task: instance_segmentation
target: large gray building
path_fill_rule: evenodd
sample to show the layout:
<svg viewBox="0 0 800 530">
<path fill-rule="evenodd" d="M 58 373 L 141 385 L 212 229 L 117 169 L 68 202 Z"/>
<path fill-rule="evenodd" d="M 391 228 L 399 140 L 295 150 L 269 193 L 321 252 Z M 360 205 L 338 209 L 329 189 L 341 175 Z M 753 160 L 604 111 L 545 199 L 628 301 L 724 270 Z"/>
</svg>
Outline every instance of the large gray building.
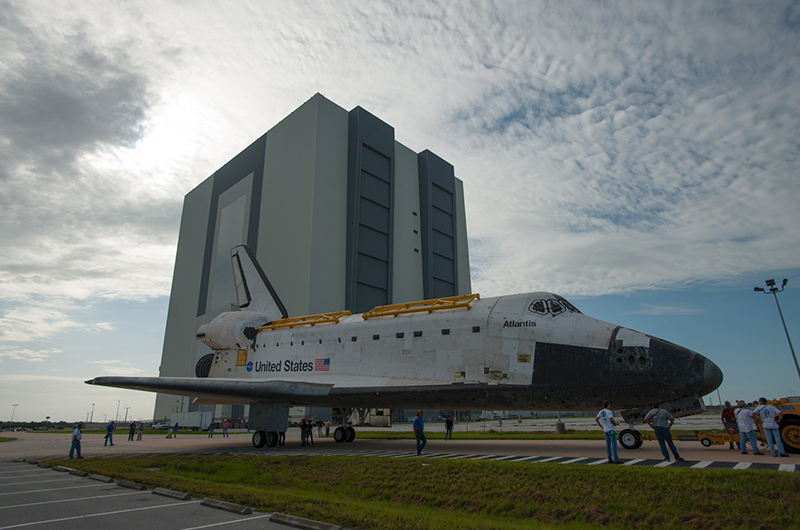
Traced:
<svg viewBox="0 0 800 530">
<path fill-rule="evenodd" d="M 222 312 L 238 309 L 230 258 L 230 248 L 244 243 L 252 249 L 291 317 L 348 309 L 357 314 L 381 305 L 471 293 L 462 181 L 455 177 L 453 165 L 427 150 L 417 153 L 395 141 L 393 128 L 359 106 L 349 112 L 317 93 L 185 196 L 160 371 L 161 376 L 194 377 L 197 361 L 210 350 L 195 339 L 197 329 Z M 158 393 L 153 418 L 169 418 L 171 413 L 196 410 L 190 398 Z M 246 418 L 245 406 L 216 406 L 215 417 Z"/>
</svg>

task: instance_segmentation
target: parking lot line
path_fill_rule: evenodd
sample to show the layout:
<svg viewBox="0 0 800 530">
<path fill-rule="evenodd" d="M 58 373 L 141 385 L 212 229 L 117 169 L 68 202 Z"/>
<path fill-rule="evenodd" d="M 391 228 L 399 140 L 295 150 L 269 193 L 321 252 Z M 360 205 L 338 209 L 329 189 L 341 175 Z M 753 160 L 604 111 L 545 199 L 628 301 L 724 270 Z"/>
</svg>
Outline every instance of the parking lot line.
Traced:
<svg viewBox="0 0 800 530">
<path fill-rule="evenodd" d="M 182 530 L 197 530 L 230 524 L 237 524 L 267 517 L 271 517 L 274 513 L 269 513 L 261 515 L 228 521 L 225 521 L 217 523 L 189 528 Z"/>
<path fill-rule="evenodd" d="M 75 477 L 66 477 L 65 477 L 48 480 L 41 480 L 25 482 L 13 483 L 8 483 L 0 484 L 0 487 L 14 486 L 21 485 L 27 485 L 38 484 L 48 482 L 61 482 L 71 480 Z"/>
<path fill-rule="evenodd" d="M 80 489 L 94 487 L 107 487 L 109 484 L 88 484 L 84 485 L 60 488 L 52 488 L 37 490 L 15 491 L 17 492 L 0 493 L 0 496 L 21 495 L 28 495 L 26 494 L 45 492 L 58 491 L 70 489 Z"/>
<path fill-rule="evenodd" d="M 93 517 L 99 517 L 111 515 L 116 515 L 154 509 L 176 506 L 185 506 L 191 504 L 198 504 L 202 501 L 198 500 L 196 501 L 184 501 L 176 503 L 123 510 L 83 515 L 71 517 L 32 522 L 0 527 L 0 530 L 9 530 L 15 528 L 19 528 L 51 523 L 82 519 L 87 519 Z"/>
<path fill-rule="evenodd" d="M 135 492 L 125 492 L 107 495 L 103 495 L 90 497 L 86 497 L 63 499 L 24 504 L 5 506 L 1 506 L 0 510 L 4 509 L 25 507 L 45 505 L 66 502 L 76 502 L 88 500 L 92 500 L 132 495 L 139 495 L 145 493 L 151 493 L 148 491 L 137 491 Z"/>
</svg>

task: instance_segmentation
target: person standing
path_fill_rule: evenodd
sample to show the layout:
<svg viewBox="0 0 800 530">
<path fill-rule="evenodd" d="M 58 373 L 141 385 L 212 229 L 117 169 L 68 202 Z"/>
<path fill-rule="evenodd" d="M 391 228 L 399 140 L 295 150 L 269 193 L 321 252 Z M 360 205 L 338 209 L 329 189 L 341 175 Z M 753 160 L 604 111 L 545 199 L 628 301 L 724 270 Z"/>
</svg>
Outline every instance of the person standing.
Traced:
<svg viewBox="0 0 800 530">
<path fill-rule="evenodd" d="M 422 451 L 427 443 L 424 432 L 424 426 L 423 411 L 419 409 L 417 415 L 413 423 L 413 428 L 416 439 L 417 456 L 421 456 Z"/>
<path fill-rule="evenodd" d="M 142 441 L 143 437 L 144 426 L 144 422 L 140 422 L 139 427 L 137 439 L 137 441 Z"/>
<path fill-rule="evenodd" d="M 134 436 L 136 428 L 136 424 L 134 420 L 129 426 L 129 434 L 128 441 L 134 441 Z"/>
<path fill-rule="evenodd" d="M 178 422 L 176 422 L 173 428 L 173 438 L 177 438 L 177 437 L 179 426 Z"/>
<path fill-rule="evenodd" d="M 306 443 L 312 445 L 314 445 L 313 436 L 313 423 L 312 419 L 308 419 L 306 423 Z"/>
<path fill-rule="evenodd" d="M 615 464 L 620 464 L 617 451 L 616 429 L 615 431 L 616 424 L 612 412 L 609 408 L 610 402 L 606 400 L 603 403 L 603 409 L 596 414 L 595 422 L 603 429 L 606 444 L 608 463 Z"/>
<path fill-rule="evenodd" d="M 766 398 L 762 397 L 758 400 L 760 404 L 753 412 L 754 415 L 761 424 L 762 429 L 771 453 L 773 457 L 788 457 L 783 445 L 780 435 L 779 423 L 782 417 L 782 412 L 773 406 L 767 404 Z M 777 453 L 775 447 L 777 445 Z"/>
<path fill-rule="evenodd" d="M 738 407 L 735 412 L 738 423 L 738 427 L 740 432 L 740 446 L 742 454 L 747 454 L 747 443 L 749 439 L 754 455 L 763 455 L 764 453 L 758 450 L 757 440 L 754 431 L 753 411 L 747 409 L 744 401 L 737 402 Z"/>
<path fill-rule="evenodd" d="M 331 424 L 329 419 L 326 419 L 325 424 L 325 436 L 326 438 L 330 436 L 330 430 Z"/>
<path fill-rule="evenodd" d="M 675 418 L 666 410 L 661 408 L 656 404 L 653 409 L 648 412 L 645 418 L 645 422 L 653 428 L 665 461 L 670 461 L 670 457 L 667 448 L 667 444 L 674 455 L 676 461 L 685 461 L 679 455 L 677 450 L 673 442 L 670 430 Z"/>
<path fill-rule="evenodd" d="M 223 419 L 222 426 L 221 424 L 222 429 L 222 433 L 223 437 L 229 437 L 228 433 L 229 423 L 228 423 L 227 419 Z"/>
<path fill-rule="evenodd" d="M 82 460 L 81 451 L 81 443 L 82 433 L 81 429 L 83 426 L 82 422 L 74 425 L 75 428 L 72 434 L 72 444 L 69 453 L 69 459 L 72 459 L 75 452 L 77 452 L 77 458 Z"/>
<path fill-rule="evenodd" d="M 306 418 L 302 418 L 299 424 L 299 427 L 301 431 L 301 447 L 307 446 L 306 445 L 307 430 L 306 428 L 307 422 Z"/>
<path fill-rule="evenodd" d="M 732 439 L 733 441 L 733 435 L 739 434 L 738 425 L 734 409 L 729 401 L 725 401 L 725 407 L 721 413 L 721 420 L 729 435 L 732 435 Z M 731 441 L 729 445 L 729 449 L 734 449 L 734 442 Z M 737 445 L 740 449 L 740 442 L 736 442 Z"/>
<path fill-rule="evenodd" d="M 115 429 L 114 421 L 113 420 L 107 425 L 106 429 L 107 433 L 105 437 L 104 447 L 105 446 L 109 444 L 112 446 L 114 445 L 113 440 L 113 432 Z"/>
<path fill-rule="evenodd" d="M 452 435 L 454 423 L 452 417 L 453 416 L 448 416 L 446 420 L 445 421 L 445 425 L 446 431 L 445 440 L 449 440 L 448 439 L 452 440 Z"/>
<path fill-rule="evenodd" d="M 208 438 L 213 438 L 214 428 L 214 424 L 213 422 L 209 424 L 208 432 L 209 430 Z"/>
</svg>

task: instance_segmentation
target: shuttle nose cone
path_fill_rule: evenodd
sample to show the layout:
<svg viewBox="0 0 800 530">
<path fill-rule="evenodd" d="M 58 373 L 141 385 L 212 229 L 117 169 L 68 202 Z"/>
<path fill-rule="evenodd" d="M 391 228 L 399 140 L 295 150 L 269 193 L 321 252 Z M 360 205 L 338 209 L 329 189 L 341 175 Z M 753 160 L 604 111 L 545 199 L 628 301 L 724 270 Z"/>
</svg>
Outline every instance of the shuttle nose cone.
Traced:
<svg viewBox="0 0 800 530">
<path fill-rule="evenodd" d="M 718 366 L 707 358 L 704 358 L 703 382 L 703 386 L 699 394 L 701 396 L 709 394 L 718 388 L 721 384 L 723 380 L 723 374 Z"/>
</svg>

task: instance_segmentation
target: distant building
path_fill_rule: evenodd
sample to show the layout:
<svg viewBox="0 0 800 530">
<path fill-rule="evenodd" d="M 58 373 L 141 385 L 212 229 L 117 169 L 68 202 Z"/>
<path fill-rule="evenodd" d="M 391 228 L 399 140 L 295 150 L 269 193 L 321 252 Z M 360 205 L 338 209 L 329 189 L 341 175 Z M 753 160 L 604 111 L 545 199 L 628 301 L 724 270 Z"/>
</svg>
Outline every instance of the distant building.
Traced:
<svg viewBox="0 0 800 530">
<path fill-rule="evenodd" d="M 230 248 L 243 243 L 251 247 L 291 317 L 348 309 L 357 314 L 381 305 L 471 293 L 463 187 L 451 164 L 427 150 L 418 154 L 394 140 L 394 128 L 358 106 L 349 112 L 317 93 L 185 196 L 160 371 L 160 376 L 193 377 L 198 360 L 211 350 L 194 339 L 198 328 L 223 312 L 238 309 L 230 260 Z M 156 395 L 155 419 L 169 418 L 171 413 L 208 409 L 211 405 L 191 405 L 191 396 Z M 246 406 L 217 406 L 216 418 L 247 418 Z"/>
</svg>

